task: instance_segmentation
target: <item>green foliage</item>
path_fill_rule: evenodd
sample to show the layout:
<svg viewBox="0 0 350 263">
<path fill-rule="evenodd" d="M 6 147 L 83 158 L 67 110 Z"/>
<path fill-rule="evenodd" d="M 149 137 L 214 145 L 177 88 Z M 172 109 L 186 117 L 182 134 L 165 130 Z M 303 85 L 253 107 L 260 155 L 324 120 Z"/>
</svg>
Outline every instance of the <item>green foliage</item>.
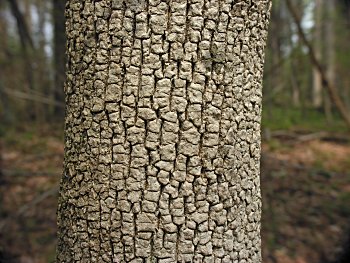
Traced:
<svg viewBox="0 0 350 263">
<path fill-rule="evenodd" d="M 298 130 L 314 132 L 319 131 L 339 132 L 347 130 L 346 126 L 343 121 L 338 114 L 334 114 L 332 121 L 327 121 L 325 114 L 321 111 L 314 109 L 304 109 L 292 107 L 288 108 L 274 106 L 269 110 L 265 110 L 263 106 L 262 121 L 262 129 L 279 130 Z"/>
<path fill-rule="evenodd" d="M 350 216 L 350 205 L 349 207 L 350 199 L 350 193 L 348 192 L 341 192 L 339 198 L 340 201 L 338 207 L 337 207 L 342 214 L 346 216 Z"/>
<path fill-rule="evenodd" d="M 39 127 L 28 127 L 28 124 L 24 124 L 24 126 L 11 126 L 7 127 L 4 125 L 0 125 L 0 137 L 6 147 L 10 148 L 14 150 L 18 150 L 23 153 L 33 152 L 38 153 L 42 153 L 46 151 L 48 146 L 49 138 L 56 138 L 63 142 L 63 128 L 61 125 L 53 126 L 47 126 L 43 125 Z"/>
</svg>

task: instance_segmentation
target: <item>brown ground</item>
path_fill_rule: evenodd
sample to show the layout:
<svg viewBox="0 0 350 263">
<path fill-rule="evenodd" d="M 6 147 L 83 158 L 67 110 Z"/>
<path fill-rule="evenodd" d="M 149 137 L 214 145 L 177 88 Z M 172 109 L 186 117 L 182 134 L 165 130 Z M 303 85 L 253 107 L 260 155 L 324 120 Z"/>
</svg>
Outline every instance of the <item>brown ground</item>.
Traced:
<svg viewBox="0 0 350 263">
<path fill-rule="evenodd" d="M 264 199 L 263 220 L 263 238 L 265 262 L 284 263 L 320 263 L 333 262 L 339 255 L 349 234 L 350 220 L 350 143 L 343 143 L 329 142 L 317 139 L 311 141 L 294 143 L 279 141 L 265 143 L 263 148 L 262 169 L 262 190 Z"/>
<path fill-rule="evenodd" d="M 333 142 L 319 139 L 297 142 L 280 138 L 264 143 L 262 161 L 262 183 L 264 208 L 262 233 L 264 263 L 324 263 L 329 262 L 339 255 L 350 226 L 350 144 L 346 142 Z M 0 262 L 32 263 L 53 262 L 55 250 L 56 214 L 57 187 L 62 167 L 63 145 L 60 138 L 46 135 L 21 134 L 2 137 L 2 163 L 1 168 L 3 173 L 0 177 Z"/>
</svg>

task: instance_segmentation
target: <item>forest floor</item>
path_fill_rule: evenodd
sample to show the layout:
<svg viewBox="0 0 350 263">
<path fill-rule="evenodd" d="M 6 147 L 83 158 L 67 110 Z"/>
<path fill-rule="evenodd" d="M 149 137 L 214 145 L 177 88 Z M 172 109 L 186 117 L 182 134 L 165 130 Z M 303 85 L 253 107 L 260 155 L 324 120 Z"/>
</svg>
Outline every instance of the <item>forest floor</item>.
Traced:
<svg viewBox="0 0 350 263">
<path fill-rule="evenodd" d="M 262 164 L 263 221 L 262 228 L 264 263 L 329 263 L 339 256 L 350 233 L 350 138 L 301 134 L 293 134 L 278 132 L 263 143 Z M 54 136 L 44 132 L 37 134 L 23 131 L 7 133 L 0 137 L 1 152 L 0 199 L 0 262 L 32 263 L 53 262 L 55 253 L 57 192 L 62 166 L 63 151 L 62 134 Z"/>
</svg>

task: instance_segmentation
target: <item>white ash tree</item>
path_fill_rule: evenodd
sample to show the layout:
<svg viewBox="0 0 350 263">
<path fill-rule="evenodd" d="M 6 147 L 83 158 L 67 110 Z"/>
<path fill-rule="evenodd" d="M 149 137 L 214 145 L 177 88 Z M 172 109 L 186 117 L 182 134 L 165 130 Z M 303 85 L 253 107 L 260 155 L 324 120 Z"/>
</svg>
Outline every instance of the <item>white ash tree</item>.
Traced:
<svg viewBox="0 0 350 263">
<path fill-rule="evenodd" d="M 249 262 L 254 263 L 261 262 L 260 233 L 261 202 L 259 177 L 261 94 L 264 54 L 270 6 L 270 0 L 85 0 L 68 0 L 66 6 L 67 62 L 65 137 L 65 160 L 59 200 L 57 262 Z"/>
</svg>

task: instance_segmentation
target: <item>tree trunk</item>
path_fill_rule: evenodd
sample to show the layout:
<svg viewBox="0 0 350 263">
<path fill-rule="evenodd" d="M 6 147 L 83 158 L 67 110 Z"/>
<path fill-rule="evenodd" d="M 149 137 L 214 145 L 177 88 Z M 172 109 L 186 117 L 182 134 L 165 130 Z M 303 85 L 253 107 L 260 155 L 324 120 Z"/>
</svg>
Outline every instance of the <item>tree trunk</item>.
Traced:
<svg viewBox="0 0 350 263">
<path fill-rule="evenodd" d="M 67 17 L 68 64 L 66 86 L 65 153 L 64 174 L 62 178 L 58 211 L 58 235 L 57 262 L 261 262 L 260 241 L 261 204 L 259 174 L 260 148 L 261 84 L 270 2 L 266 0 L 243 1 L 221 0 L 172 1 L 146 0 L 84 1 L 68 0 L 66 13 Z"/>
<path fill-rule="evenodd" d="M 316 0 L 315 3 L 315 8 L 314 13 L 315 11 L 314 39 L 314 43 L 315 55 L 318 60 L 321 61 L 322 57 L 322 46 L 323 40 L 322 42 L 323 37 L 322 30 L 324 22 L 323 9 L 324 1 L 322 0 Z M 313 106 L 318 109 L 321 108 L 322 104 L 322 90 L 323 92 L 322 78 L 320 73 L 318 69 L 314 66 L 313 67 L 313 81 L 312 98 Z M 327 23 L 329 22 L 328 20 Z"/>
<path fill-rule="evenodd" d="M 326 9 L 326 19 L 327 21 L 325 25 L 325 50 L 326 72 L 327 78 L 330 83 L 337 88 L 336 79 L 336 75 L 335 52 L 335 25 L 336 15 L 335 4 L 334 0 L 328 0 L 324 2 Z M 332 120 L 332 104 L 328 96 L 325 100 L 325 108 L 326 116 L 328 121 Z M 338 88 L 338 92 L 342 95 L 342 94 Z"/>
<path fill-rule="evenodd" d="M 26 23 L 26 19 L 21 12 L 18 4 L 17 0 L 8 0 L 11 12 L 13 15 L 17 23 L 17 27 L 22 50 L 23 60 L 25 67 L 23 68 L 26 79 L 26 81 L 23 86 L 27 93 L 35 91 L 35 86 L 34 73 L 32 55 L 35 51 L 33 40 L 31 36 L 30 32 Z M 27 119 L 33 120 L 37 117 L 33 108 L 29 103 L 26 107 L 26 114 Z M 27 20 L 30 21 L 30 19 Z"/>
<path fill-rule="evenodd" d="M 66 0 L 53 0 L 53 10 L 54 32 L 54 83 L 52 95 L 53 99 L 59 102 L 63 102 L 64 99 L 63 88 L 65 80 L 65 66 L 66 62 L 65 47 L 66 38 L 65 37 L 65 19 L 64 15 L 65 5 Z M 61 107 L 55 107 L 54 112 L 56 116 L 63 118 L 63 112 Z"/>
<path fill-rule="evenodd" d="M 35 0 L 37 22 L 36 31 L 37 48 L 34 55 L 36 60 L 36 79 L 35 83 L 37 83 L 35 92 L 39 94 L 43 94 L 50 95 L 51 86 L 50 79 L 50 73 L 47 56 L 45 51 L 47 38 L 46 38 L 45 27 L 47 23 L 48 4 L 47 1 L 41 0 Z M 37 125 L 39 128 L 49 116 L 47 109 L 47 105 L 44 106 L 42 103 L 35 103 L 34 106 Z"/>
<path fill-rule="evenodd" d="M 298 76 L 297 71 L 297 66 L 295 62 L 295 60 L 291 60 L 290 64 L 290 75 L 292 90 L 292 98 L 293 106 L 297 108 L 301 106 L 302 105 L 302 110 L 304 110 L 304 99 L 302 103 L 301 102 L 300 98 L 301 96 L 300 86 L 300 82 L 297 77 Z"/>
</svg>

